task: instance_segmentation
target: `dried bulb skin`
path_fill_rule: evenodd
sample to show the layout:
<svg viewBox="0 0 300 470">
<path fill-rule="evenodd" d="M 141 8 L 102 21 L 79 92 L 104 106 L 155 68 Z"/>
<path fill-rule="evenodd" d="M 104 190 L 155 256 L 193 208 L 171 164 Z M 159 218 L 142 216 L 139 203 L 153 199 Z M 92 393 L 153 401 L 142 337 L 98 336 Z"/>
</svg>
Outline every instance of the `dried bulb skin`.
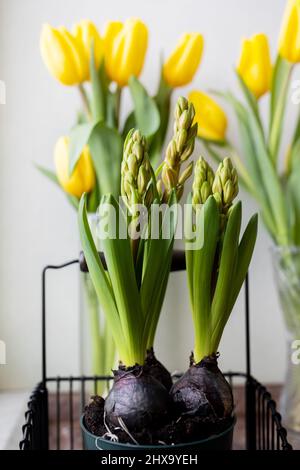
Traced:
<svg viewBox="0 0 300 470">
<path fill-rule="evenodd" d="M 151 348 L 151 349 L 147 351 L 147 356 L 145 362 L 145 366 L 147 369 L 150 375 L 160 382 L 167 390 L 169 392 L 173 384 L 171 375 L 169 371 L 165 368 L 163 364 L 157 360 L 154 353 L 153 348 Z"/>
<path fill-rule="evenodd" d="M 233 398 L 231 388 L 224 376 L 218 368 L 216 355 L 212 355 L 204 358 L 197 364 L 193 364 L 188 370 L 173 386 L 171 390 L 171 394 L 175 409 L 179 415 L 184 414 L 201 417 L 206 420 L 216 421 L 218 419 L 231 418 L 233 411 Z"/>
<path fill-rule="evenodd" d="M 122 368 L 115 372 L 114 384 L 105 401 L 105 405 L 104 410 L 106 414 L 106 421 L 109 426 L 116 427 L 120 427 L 120 423 L 118 417 L 122 419 L 129 431 L 141 431 L 148 427 L 159 427 L 165 422 L 168 416 L 170 407 L 170 398 L 168 392 L 164 386 L 147 372 L 146 368 L 138 365 L 132 368 Z"/>
</svg>

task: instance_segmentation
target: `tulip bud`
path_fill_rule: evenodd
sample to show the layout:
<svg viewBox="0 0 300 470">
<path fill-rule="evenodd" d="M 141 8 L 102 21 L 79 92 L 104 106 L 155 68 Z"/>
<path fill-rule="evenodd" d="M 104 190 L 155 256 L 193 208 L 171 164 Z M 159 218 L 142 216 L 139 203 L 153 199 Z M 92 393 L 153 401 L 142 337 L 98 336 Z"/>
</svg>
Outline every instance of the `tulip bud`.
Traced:
<svg viewBox="0 0 300 470">
<path fill-rule="evenodd" d="M 90 62 L 92 45 L 93 46 L 95 65 L 98 70 L 104 53 L 103 46 L 103 41 L 95 25 L 91 21 L 87 20 L 82 20 L 73 26 L 72 32 L 78 43 L 80 43 L 85 52 L 86 59 L 89 65 Z"/>
<path fill-rule="evenodd" d="M 279 40 L 279 53 L 281 57 L 292 63 L 296 63 L 300 62 L 300 0 L 289 0 L 287 4 L 282 23 L 280 35 Z"/>
<path fill-rule="evenodd" d="M 243 40 L 241 53 L 238 65 L 237 66 L 237 71 L 249 89 L 257 99 L 270 90 L 272 74 L 272 65 L 269 46 L 267 37 L 263 34 L 257 34 L 251 38 Z"/>
<path fill-rule="evenodd" d="M 163 67 L 163 74 L 165 82 L 171 87 L 178 87 L 186 85 L 191 82 L 198 68 L 202 56 L 203 46 L 203 37 L 198 33 L 185 33 L 180 39 L 178 44 L 165 63 Z"/>
<path fill-rule="evenodd" d="M 124 24 L 117 22 L 109 22 L 105 28 L 104 37 L 104 47 L 105 65 L 107 73 L 110 79 L 115 82 L 121 87 L 126 86 L 131 75 L 138 77 L 142 71 L 148 42 L 148 30 L 144 23 L 138 19 L 127 19 Z"/>
<path fill-rule="evenodd" d="M 213 99 L 203 92 L 197 91 L 192 91 L 189 95 L 189 99 L 194 106 L 195 114 L 195 121 L 198 125 L 198 136 L 206 140 L 219 141 L 224 141 L 227 128 L 227 119 L 223 110 Z"/>
<path fill-rule="evenodd" d="M 92 191 L 95 185 L 95 174 L 91 156 L 88 147 L 85 146 L 72 174 L 69 174 L 69 137 L 61 137 L 56 144 L 54 152 L 54 157 L 57 177 L 60 184 L 66 192 L 80 199 L 83 193 Z"/>
<path fill-rule="evenodd" d="M 89 78 L 89 63 L 83 43 L 80 41 L 63 27 L 57 29 L 53 28 L 49 25 L 44 25 L 42 31 L 40 41 L 41 54 L 45 64 L 51 74 L 64 85 L 77 85 L 82 83 Z"/>
</svg>

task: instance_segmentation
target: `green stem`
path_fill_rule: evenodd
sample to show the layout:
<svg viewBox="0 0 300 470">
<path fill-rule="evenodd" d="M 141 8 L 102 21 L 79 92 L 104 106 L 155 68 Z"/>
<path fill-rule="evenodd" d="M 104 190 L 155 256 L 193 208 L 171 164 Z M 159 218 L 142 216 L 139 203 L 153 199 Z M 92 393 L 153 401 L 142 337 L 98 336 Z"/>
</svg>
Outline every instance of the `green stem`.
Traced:
<svg viewBox="0 0 300 470">
<path fill-rule="evenodd" d="M 118 86 L 115 93 L 115 116 L 116 128 L 119 129 L 120 118 L 121 104 L 122 92 L 122 88 Z"/>
<path fill-rule="evenodd" d="M 82 101 L 84 110 L 87 116 L 89 121 L 92 121 L 92 115 L 88 98 L 86 91 L 83 85 L 79 83 L 78 88 Z"/>
<path fill-rule="evenodd" d="M 293 64 L 289 64 L 289 65 L 282 81 L 279 94 L 275 104 L 275 107 L 273 111 L 273 116 L 271 116 L 271 124 L 269 136 L 269 149 L 272 161 L 276 167 L 278 153 L 281 140 L 281 134 L 285 109 L 286 101 L 290 79 L 293 68 Z"/>
</svg>

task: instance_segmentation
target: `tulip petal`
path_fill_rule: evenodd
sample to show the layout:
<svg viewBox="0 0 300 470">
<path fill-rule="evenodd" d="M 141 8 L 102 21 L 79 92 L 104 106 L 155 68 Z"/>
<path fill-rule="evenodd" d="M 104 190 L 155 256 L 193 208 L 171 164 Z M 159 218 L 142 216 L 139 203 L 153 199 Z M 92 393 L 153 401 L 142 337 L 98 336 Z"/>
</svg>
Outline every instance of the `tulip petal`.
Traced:
<svg viewBox="0 0 300 470">
<path fill-rule="evenodd" d="M 272 66 L 269 45 L 266 35 L 262 34 L 257 34 L 249 38 L 242 41 L 241 53 L 237 67 L 237 71 L 250 91 L 251 91 L 257 99 L 271 89 Z"/>
<path fill-rule="evenodd" d="M 198 124 L 198 136 L 207 140 L 224 141 L 227 128 L 227 119 L 223 110 L 211 97 L 204 93 L 199 91 L 192 91 L 187 98 L 193 103 L 195 110 L 195 120 Z"/>
<path fill-rule="evenodd" d="M 123 24 L 120 22 L 116 22 L 110 21 L 105 26 L 103 39 L 104 41 L 104 56 L 106 71 L 110 79 L 113 80 L 114 72 L 113 66 L 114 62 L 113 50 L 114 42 L 117 36 L 123 28 Z"/>
<path fill-rule="evenodd" d="M 64 39 L 58 30 L 53 28 L 49 25 L 44 25 L 42 30 L 40 42 L 41 55 L 45 64 L 52 76 L 53 76 L 62 83 L 66 85 L 74 85 L 77 81 L 77 73 L 75 64 L 74 64 L 72 56 L 69 54 L 69 50 L 65 43 Z"/>
<path fill-rule="evenodd" d="M 72 55 L 74 64 L 77 70 L 78 82 L 81 83 L 85 81 L 89 78 L 89 64 L 85 52 L 83 45 L 78 41 L 76 39 L 66 28 L 62 27 L 59 29 L 61 34 L 64 39 L 66 47 L 69 51 L 69 54 Z"/>
<path fill-rule="evenodd" d="M 279 52 L 281 56 L 290 62 L 295 63 L 300 62 L 300 0 L 289 0 L 284 14 L 279 40 Z"/>
<path fill-rule="evenodd" d="M 163 72 L 165 81 L 171 86 L 174 87 L 183 86 L 189 83 L 193 78 L 198 68 L 202 56 L 204 40 L 202 36 L 198 33 L 185 33 L 180 39 L 178 44 L 167 60 L 164 65 Z"/>
<path fill-rule="evenodd" d="M 121 87 L 127 85 L 129 78 L 133 75 L 137 77 L 140 75 L 142 69 L 147 48 L 148 38 L 148 31 L 143 22 L 137 19 L 127 19 L 124 24 L 116 22 L 110 22 L 106 27 L 104 35 L 105 59 L 106 69 L 109 77 Z"/>
<path fill-rule="evenodd" d="M 89 192 L 95 187 L 95 174 L 90 152 L 86 145 L 74 170 L 70 176 L 69 170 L 69 151 L 70 141 L 69 137 L 64 136 L 59 139 L 55 147 L 54 154 L 54 158 L 57 177 L 60 184 L 67 193 L 78 198 L 85 192 Z"/>
<path fill-rule="evenodd" d="M 124 24 L 122 35 L 123 36 L 121 41 L 123 48 L 119 71 L 120 78 L 119 79 L 119 85 L 126 85 L 131 75 L 138 77 L 142 70 L 148 43 L 148 30 L 144 23 L 139 20 L 133 19 L 129 19 Z"/>
<path fill-rule="evenodd" d="M 104 50 L 103 45 L 103 41 L 99 34 L 95 24 L 88 20 L 82 20 L 81 22 L 74 25 L 72 31 L 74 36 L 76 40 L 80 42 L 87 58 L 88 63 L 90 63 L 91 47 L 93 42 L 94 49 L 95 63 L 97 68 L 99 68 L 103 55 Z"/>
</svg>

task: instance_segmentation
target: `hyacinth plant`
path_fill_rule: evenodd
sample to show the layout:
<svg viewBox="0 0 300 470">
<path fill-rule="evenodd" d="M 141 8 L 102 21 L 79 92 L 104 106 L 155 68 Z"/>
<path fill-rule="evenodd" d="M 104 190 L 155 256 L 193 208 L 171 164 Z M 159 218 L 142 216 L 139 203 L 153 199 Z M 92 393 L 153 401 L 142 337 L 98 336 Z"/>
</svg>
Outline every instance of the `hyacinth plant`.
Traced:
<svg viewBox="0 0 300 470">
<path fill-rule="evenodd" d="M 177 218 L 177 203 L 182 195 L 184 183 L 191 173 L 191 163 L 182 171 L 182 166 L 192 154 L 198 125 L 193 124 L 194 108 L 183 98 L 179 98 L 175 112 L 174 134 L 167 148 L 164 163 L 155 175 L 149 159 L 147 139 L 137 130 L 131 130 L 125 139 L 121 172 L 122 205 L 110 194 L 103 196 L 99 209 L 100 218 L 105 213 L 106 228 L 115 227 L 114 235 L 103 236 L 102 244 L 105 261 L 105 267 L 99 257 L 88 223 L 85 195 L 81 200 L 79 210 L 79 225 L 82 245 L 91 278 L 117 347 L 120 363 L 119 370 L 114 372 L 115 376 L 114 385 L 105 401 L 104 412 L 108 426 L 124 428 L 124 422 L 129 431 L 138 432 L 148 427 L 159 427 L 169 415 L 169 397 L 168 392 L 172 384 L 170 374 L 156 359 L 153 353 L 153 344 L 170 271 Z M 141 230 L 141 217 L 137 217 L 140 204 L 146 209 Z M 86 413 L 86 423 L 92 425 L 94 419 Z M 155 217 L 155 209 L 162 212 L 160 217 Z M 164 212 L 162 208 L 171 208 Z"/>
<path fill-rule="evenodd" d="M 53 27 L 48 24 L 43 26 L 40 39 L 40 48 L 43 61 L 49 72 L 61 85 L 78 89 L 82 104 L 67 135 L 60 138 L 55 146 L 55 172 L 39 164 L 37 167 L 41 173 L 62 189 L 69 203 L 77 212 L 81 195 L 86 192 L 87 205 L 92 231 L 94 227 L 94 216 L 102 196 L 109 193 L 118 199 L 120 192 L 122 150 L 126 136 L 131 128 L 138 128 L 147 138 L 149 145 L 148 152 L 151 164 L 155 169 L 160 164 L 161 154 L 165 141 L 171 114 L 170 109 L 171 98 L 175 88 L 183 86 L 192 81 L 199 67 L 202 55 L 204 38 L 198 33 L 184 33 L 175 48 L 161 65 L 155 92 L 152 97 L 140 79 L 148 48 L 148 27 L 138 18 L 129 18 L 124 21 L 108 21 L 101 32 L 91 20 L 82 20 L 75 24 L 70 30 L 65 27 Z M 84 320 L 87 315 L 90 336 L 91 368 L 88 372 L 97 375 L 108 375 L 114 364 L 113 342 L 98 304 L 97 297 L 88 274 L 83 274 L 82 284 L 85 303 Z M 130 101 L 129 108 L 125 110 L 123 101 L 124 93 L 129 93 Z"/>
<path fill-rule="evenodd" d="M 172 388 L 171 394 L 179 413 L 187 413 L 205 424 L 216 426 L 215 431 L 231 419 L 233 410 L 233 401 L 231 389 L 217 365 L 217 355 L 221 338 L 247 273 L 254 249 L 257 233 L 257 213 L 251 218 L 241 238 L 242 204 L 234 201 L 238 193 L 238 180 L 237 173 L 229 158 L 225 158 L 220 164 L 215 174 L 206 161 L 200 157 L 195 166 L 195 173 L 192 192 L 189 196 L 190 210 L 186 216 L 187 232 L 194 235 L 197 246 L 191 249 L 191 239 L 186 239 L 186 255 L 187 273 L 195 338 L 194 352 L 191 358 L 190 368 Z M 195 233 L 195 221 L 197 229 Z"/>
</svg>

